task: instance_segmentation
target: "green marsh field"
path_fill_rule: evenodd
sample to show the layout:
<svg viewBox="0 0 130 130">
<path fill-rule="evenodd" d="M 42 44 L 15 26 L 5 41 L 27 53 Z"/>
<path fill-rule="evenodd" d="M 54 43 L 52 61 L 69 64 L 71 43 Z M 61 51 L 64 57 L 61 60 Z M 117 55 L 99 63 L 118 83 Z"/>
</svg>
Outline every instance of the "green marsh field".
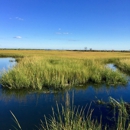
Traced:
<svg viewBox="0 0 130 130">
<path fill-rule="evenodd" d="M 106 66 L 107 63 L 112 63 L 114 64 L 122 70 L 125 71 L 129 72 L 130 69 L 129 60 L 130 53 L 112 52 L 85 52 L 63 51 L 53 51 L 31 50 L 1 50 L 0 52 L 0 56 L 3 57 L 15 57 L 18 62 L 18 63 L 14 68 L 3 74 L 1 79 L 0 81 L 3 87 L 6 87 L 10 89 L 32 88 L 33 89 L 41 89 L 45 87 L 53 89 L 62 89 L 76 85 L 80 85 L 85 84 L 91 82 L 96 84 L 100 83 L 111 84 L 124 84 L 127 82 L 125 76 L 121 73 L 118 71 L 115 72 L 108 68 Z"/>
<path fill-rule="evenodd" d="M 19 91 L 25 90 L 23 91 L 29 90 L 38 91 L 46 89 L 59 91 L 73 88 L 77 86 L 82 86 L 86 85 L 90 83 L 95 85 L 102 84 L 115 86 L 118 85 L 126 85 L 129 81 L 128 76 L 130 73 L 130 52 L 98 52 L 76 51 L 69 51 L 37 50 L 0 50 L 0 57 L 13 57 L 18 63 L 12 68 L 8 69 L 8 71 L 2 71 L 1 74 L 0 83 L 3 89 L 7 89 L 10 91 L 18 90 Z M 80 110 L 67 105 L 68 106 L 62 106 L 61 112 L 59 112 L 59 106 L 57 106 L 58 115 L 55 115 L 55 112 L 53 111 L 53 115 L 51 119 L 47 120 L 45 117 L 45 123 L 41 122 L 41 127 L 37 129 L 44 130 L 42 129 L 51 130 L 49 129 L 56 130 L 78 130 L 76 129 L 83 130 L 98 130 L 107 129 L 105 130 L 111 129 L 107 126 L 102 127 L 102 123 L 95 120 L 91 120 L 92 111 L 90 111 L 88 115 L 84 118 L 84 107 Z M 124 101 L 116 102 L 116 100 L 112 99 L 111 104 L 118 109 L 118 117 L 116 125 L 113 129 L 119 130 L 130 129 L 129 125 L 128 116 L 126 105 Z M 117 71 L 114 71 L 106 65 L 111 63 L 117 67 Z M 12 114 L 16 122 L 18 129 L 22 129 L 22 127 L 18 121 L 13 113 Z"/>
</svg>

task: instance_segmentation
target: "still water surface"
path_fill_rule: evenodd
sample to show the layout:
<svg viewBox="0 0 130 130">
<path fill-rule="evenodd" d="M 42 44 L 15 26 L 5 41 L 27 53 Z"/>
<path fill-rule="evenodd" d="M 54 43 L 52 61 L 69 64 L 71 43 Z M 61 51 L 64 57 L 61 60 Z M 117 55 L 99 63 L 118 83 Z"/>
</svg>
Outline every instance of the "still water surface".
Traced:
<svg viewBox="0 0 130 130">
<path fill-rule="evenodd" d="M 81 86 L 68 90 L 57 92 L 55 92 L 51 91 L 50 93 L 46 90 L 42 92 L 24 91 L 26 90 L 22 91 L 21 90 L 17 91 L 7 90 L 3 89 L 0 85 L 0 129 L 3 130 L 14 130 L 13 125 L 15 126 L 12 115 L 10 113 L 11 110 L 15 115 L 19 121 L 23 129 L 24 130 L 30 130 L 35 129 L 37 130 L 37 125 L 38 127 L 40 123 L 40 119 L 44 120 L 44 116 L 45 114 L 48 118 L 52 113 L 51 108 L 53 107 L 55 110 L 57 101 L 60 104 L 65 104 L 65 99 L 67 91 L 68 92 L 70 96 L 70 101 L 72 101 L 73 93 L 74 95 L 74 105 L 76 106 L 80 105 L 81 106 L 86 106 L 87 103 L 89 105 L 91 102 L 91 108 L 94 108 L 93 117 L 94 118 L 98 118 L 98 119 L 102 116 L 103 122 L 104 124 L 108 123 L 112 125 L 112 114 L 105 106 L 96 104 L 93 102 L 97 100 L 97 99 L 101 99 L 105 101 L 108 101 L 109 96 L 110 96 L 118 100 L 118 99 L 122 98 L 125 102 L 130 102 L 130 83 L 129 83 L 125 86 L 118 86 L 94 85 L 90 84 L 85 86 Z M 3 69 L 7 70 L 9 66 L 12 67 L 17 63 L 13 62 L 9 62 L 10 58 L 1 58 L 0 61 L 0 70 L 4 70 Z M 87 113 L 87 109 L 85 112 Z"/>
</svg>

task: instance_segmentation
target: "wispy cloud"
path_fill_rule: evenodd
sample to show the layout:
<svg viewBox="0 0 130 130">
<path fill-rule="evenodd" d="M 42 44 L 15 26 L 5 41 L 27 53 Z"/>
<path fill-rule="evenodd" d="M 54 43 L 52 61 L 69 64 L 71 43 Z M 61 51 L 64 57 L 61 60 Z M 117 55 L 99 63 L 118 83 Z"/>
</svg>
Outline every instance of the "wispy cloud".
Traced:
<svg viewBox="0 0 130 130">
<path fill-rule="evenodd" d="M 64 35 L 68 35 L 70 33 L 66 32 L 61 33 L 63 32 L 56 32 L 57 35 L 62 35 L 60 34 Z"/>
<path fill-rule="evenodd" d="M 12 38 L 20 39 L 23 37 L 20 36 L 16 36 Z"/>
<path fill-rule="evenodd" d="M 19 17 L 15 17 L 15 18 L 10 17 L 9 19 L 12 20 L 16 20 L 23 21 L 24 19 Z"/>
<path fill-rule="evenodd" d="M 56 33 L 58 36 L 59 34 L 66 35 L 71 34 L 73 33 L 65 32 L 61 31 L 61 29 L 60 27 Z"/>
<path fill-rule="evenodd" d="M 63 34 L 68 35 L 69 33 L 68 32 L 64 32 Z"/>
<path fill-rule="evenodd" d="M 22 21 L 25 19 L 19 17 L 15 17 L 15 19 Z"/>
</svg>

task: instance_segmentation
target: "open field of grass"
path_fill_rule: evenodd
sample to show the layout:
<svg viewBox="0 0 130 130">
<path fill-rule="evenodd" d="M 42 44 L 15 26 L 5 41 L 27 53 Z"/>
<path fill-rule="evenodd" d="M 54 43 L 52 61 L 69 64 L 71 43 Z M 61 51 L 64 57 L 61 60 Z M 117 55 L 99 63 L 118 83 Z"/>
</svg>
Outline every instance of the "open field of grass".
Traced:
<svg viewBox="0 0 130 130">
<path fill-rule="evenodd" d="M 81 84 L 79 85 L 85 84 L 91 82 L 96 84 L 100 83 L 109 84 L 124 84 L 127 82 L 126 79 L 122 73 L 118 71 L 115 72 L 108 68 L 106 68 L 105 64 L 111 62 L 116 63 L 130 57 L 130 53 L 126 52 L 91 52 L 69 51 L 54 51 L 34 50 L 0 50 L 0 56 L 3 57 L 15 57 L 17 58 L 22 57 L 18 64 L 12 69 L 9 69 L 9 71 L 3 73 L 1 80 L 0 78 L 0 82 L 4 88 L 5 87 L 12 89 L 30 88 L 35 89 L 41 89 L 45 87 L 47 88 L 56 89 L 60 89 L 75 86 Z"/>
<path fill-rule="evenodd" d="M 51 51 L 47 50 L 49 51 L 45 50 L 0 50 L 0 57 L 16 57 L 23 56 L 21 57 L 25 56 L 23 57 L 28 56 L 37 56 L 52 57 L 70 58 L 82 59 L 91 58 L 89 59 L 94 58 L 94 59 L 97 58 L 130 58 L 130 52 L 95 52 L 79 51 L 62 51 L 58 50 L 60 51 L 49 50 Z"/>
</svg>

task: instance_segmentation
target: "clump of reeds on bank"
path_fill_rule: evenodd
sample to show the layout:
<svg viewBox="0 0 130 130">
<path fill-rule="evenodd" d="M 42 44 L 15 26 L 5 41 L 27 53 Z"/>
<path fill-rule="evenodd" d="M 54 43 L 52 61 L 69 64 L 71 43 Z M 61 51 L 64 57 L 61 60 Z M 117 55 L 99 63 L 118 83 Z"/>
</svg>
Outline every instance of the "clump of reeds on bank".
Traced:
<svg viewBox="0 0 130 130">
<path fill-rule="evenodd" d="M 77 59 L 57 58 L 51 58 L 31 57 L 27 57 L 29 58 L 24 58 L 21 60 L 19 62 L 13 69 L 9 69 L 8 71 L 3 73 L 2 77 L 0 80 L 1 85 L 10 89 L 33 88 L 31 89 L 41 89 L 44 87 L 55 89 L 59 89 L 74 86 L 74 85 L 85 84 L 91 82 L 96 84 L 100 83 L 111 84 L 123 84 L 127 83 L 125 78 L 121 73 L 117 71 L 115 72 L 110 69 L 105 67 L 100 61 L 87 59 Z"/>
</svg>

